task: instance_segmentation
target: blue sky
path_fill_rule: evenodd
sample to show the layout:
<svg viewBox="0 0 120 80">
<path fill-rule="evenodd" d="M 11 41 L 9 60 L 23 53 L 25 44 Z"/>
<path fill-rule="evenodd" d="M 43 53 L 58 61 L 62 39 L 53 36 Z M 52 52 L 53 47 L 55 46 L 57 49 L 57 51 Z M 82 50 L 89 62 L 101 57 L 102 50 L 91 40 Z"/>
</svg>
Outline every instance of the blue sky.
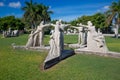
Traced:
<svg viewBox="0 0 120 80">
<path fill-rule="evenodd" d="M 51 10 L 55 13 L 51 15 L 52 20 L 55 19 L 61 19 L 65 21 L 70 21 L 76 19 L 78 17 L 85 15 L 90 15 L 94 14 L 98 12 L 102 12 L 106 11 L 111 3 L 115 1 L 115 2 L 119 0 L 33 0 L 33 2 L 42 3 L 45 5 L 50 6 L 50 10 Z M 25 12 L 21 10 L 21 7 L 25 6 L 24 2 L 26 1 L 30 1 L 28 0 L 0 0 L 0 17 L 9 16 L 9 15 L 13 15 L 17 17 L 22 17 L 24 13 Z"/>
</svg>

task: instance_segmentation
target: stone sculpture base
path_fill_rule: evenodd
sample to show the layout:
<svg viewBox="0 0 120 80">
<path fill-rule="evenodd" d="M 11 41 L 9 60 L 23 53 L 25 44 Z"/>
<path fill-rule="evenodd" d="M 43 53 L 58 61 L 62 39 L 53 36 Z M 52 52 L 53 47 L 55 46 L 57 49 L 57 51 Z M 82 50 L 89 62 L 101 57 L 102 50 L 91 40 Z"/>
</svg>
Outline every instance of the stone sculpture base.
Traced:
<svg viewBox="0 0 120 80">
<path fill-rule="evenodd" d="M 25 46 L 21 46 L 13 45 L 11 46 L 15 49 L 17 49 L 30 50 L 40 51 L 44 51 L 48 52 L 50 50 L 50 46 L 38 47 L 34 47 L 26 48 Z"/>
<path fill-rule="evenodd" d="M 105 52 L 99 52 L 101 51 L 97 52 L 99 51 L 93 51 L 81 49 L 75 49 L 75 53 L 78 54 L 95 54 L 96 55 L 109 57 L 120 58 L 120 53 L 116 52 L 109 51 Z"/>
<path fill-rule="evenodd" d="M 47 69 L 51 67 L 56 64 L 62 60 L 75 54 L 73 50 L 66 50 L 62 51 L 62 52 L 61 56 L 53 59 L 44 63 L 43 65 L 43 69 Z"/>
<path fill-rule="evenodd" d="M 69 44 L 69 47 L 72 48 L 80 48 L 80 44 Z"/>
<path fill-rule="evenodd" d="M 74 44 L 69 44 L 69 47 L 72 48 L 76 49 L 77 48 L 82 48 L 86 47 L 86 45 Z"/>
</svg>

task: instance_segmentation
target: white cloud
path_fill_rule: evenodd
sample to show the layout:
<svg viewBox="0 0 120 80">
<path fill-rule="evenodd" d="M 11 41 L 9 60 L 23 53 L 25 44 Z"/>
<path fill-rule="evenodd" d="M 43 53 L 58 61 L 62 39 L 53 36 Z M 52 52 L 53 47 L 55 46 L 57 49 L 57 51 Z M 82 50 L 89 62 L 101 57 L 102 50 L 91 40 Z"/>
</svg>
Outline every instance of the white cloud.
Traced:
<svg viewBox="0 0 120 80">
<path fill-rule="evenodd" d="M 49 9 L 51 9 L 51 6 L 49 6 Z"/>
<path fill-rule="evenodd" d="M 97 12 L 104 12 L 108 10 L 109 8 L 109 6 L 107 5 L 103 7 L 102 8 L 97 10 Z"/>
<path fill-rule="evenodd" d="M 109 6 L 104 6 L 103 8 L 105 9 L 109 9 Z"/>
<path fill-rule="evenodd" d="M 21 3 L 19 1 L 17 2 L 11 2 L 9 3 L 9 7 L 17 8 L 21 7 Z"/>
<path fill-rule="evenodd" d="M 2 2 L 0 2 L 0 6 L 4 6 L 4 3 Z"/>
</svg>

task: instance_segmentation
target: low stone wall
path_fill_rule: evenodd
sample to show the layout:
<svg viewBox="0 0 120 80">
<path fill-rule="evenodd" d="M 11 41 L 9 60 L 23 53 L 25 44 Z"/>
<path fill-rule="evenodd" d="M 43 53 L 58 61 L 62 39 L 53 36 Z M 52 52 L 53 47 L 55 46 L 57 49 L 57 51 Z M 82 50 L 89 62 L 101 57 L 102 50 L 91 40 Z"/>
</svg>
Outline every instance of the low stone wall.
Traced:
<svg viewBox="0 0 120 80">
<path fill-rule="evenodd" d="M 106 53 L 97 52 L 87 51 L 79 51 L 75 50 L 75 54 L 93 54 L 101 56 L 109 57 L 120 58 L 120 53 L 117 52 L 113 52 L 109 51 Z"/>
<path fill-rule="evenodd" d="M 86 51 L 80 50 L 74 50 L 74 53 L 77 54 L 92 54 L 102 56 L 109 57 L 120 58 L 120 53 L 119 52 L 115 52 L 109 51 L 105 53 L 99 52 Z M 50 46 L 40 47 L 33 47 L 27 48 L 24 46 L 17 46 L 13 44 L 12 45 L 13 49 L 17 49 L 30 50 L 40 51 L 45 52 L 49 52 Z M 68 46 L 68 45 L 67 44 L 67 46 Z"/>
<path fill-rule="evenodd" d="M 50 46 L 40 47 L 33 47 L 27 48 L 24 46 L 20 46 L 12 45 L 13 49 L 17 49 L 28 50 L 33 50 L 37 51 L 48 52 L 50 48 Z"/>
</svg>

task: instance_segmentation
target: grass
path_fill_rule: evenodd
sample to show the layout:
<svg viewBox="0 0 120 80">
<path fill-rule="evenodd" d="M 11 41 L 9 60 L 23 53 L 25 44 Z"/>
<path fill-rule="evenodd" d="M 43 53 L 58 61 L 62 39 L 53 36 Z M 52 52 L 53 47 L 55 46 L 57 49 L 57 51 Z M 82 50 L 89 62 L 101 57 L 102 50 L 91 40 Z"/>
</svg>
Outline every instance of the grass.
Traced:
<svg viewBox="0 0 120 80">
<path fill-rule="evenodd" d="M 47 53 L 35 51 L 19 50 L 14 50 L 11 46 L 12 43 L 15 43 L 19 45 L 24 45 L 27 41 L 27 36 L 29 35 L 23 35 L 19 37 L 6 38 L 0 38 L 0 80 L 120 80 L 120 75 L 119 77 L 120 71 L 120 59 L 117 58 L 103 57 L 98 56 L 94 55 L 86 55 L 82 54 L 78 55 L 75 55 L 64 60 L 59 63 L 53 67 L 45 71 L 41 70 L 40 67 L 42 64 L 47 54 Z M 109 49 L 111 50 L 120 52 L 120 39 L 115 39 L 110 37 L 106 37 L 107 44 Z M 73 36 L 67 35 L 69 36 L 65 36 L 65 43 L 77 43 L 77 36 Z M 45 36 L 45 38 L 44 42 L 46 45 L 48 44 L 49 36 Z M 1 34 L 0 36 L 1 37 Z"/>
<path fill-rule="evenodd" d="M 118 38 L 106 37 L 106 39 L 107 45 L 109 50 L 112 51 L 120 52 L 120 38 L 116 39 Z"/>
</svg>

